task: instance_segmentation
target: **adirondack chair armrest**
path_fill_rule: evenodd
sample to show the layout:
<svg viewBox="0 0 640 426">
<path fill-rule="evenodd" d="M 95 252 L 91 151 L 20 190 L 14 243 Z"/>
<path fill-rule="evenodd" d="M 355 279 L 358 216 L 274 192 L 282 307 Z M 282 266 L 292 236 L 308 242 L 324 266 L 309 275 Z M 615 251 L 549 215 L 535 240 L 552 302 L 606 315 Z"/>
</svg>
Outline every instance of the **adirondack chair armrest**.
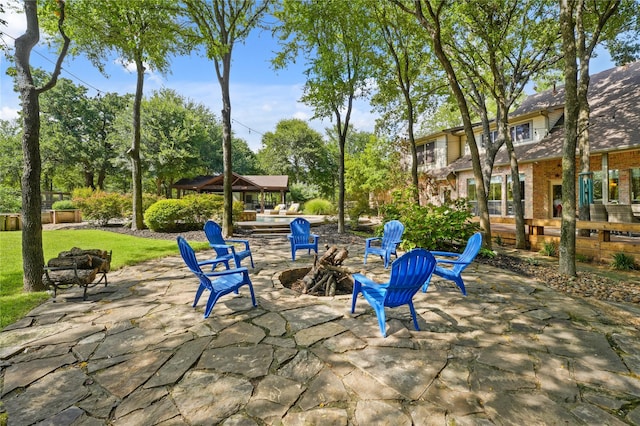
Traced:
<svg viewBox="0 0 640 426">
<path fill-rule="evenodd" d="M 435 256 L 439 256 L 452 257 L 456 258 L 460 256 L 460 253 L 447 252 L 443 251 L 430 251 L 431 254 Z M 437 259 L 435 260 L 440 260 L 438 259 Z"/>
<path fill-rule="evenodd" d="M 436 259 L 437 264 L 438 263 L 453 264 L 451 265 L 458 264 L 468 264 L 471 262 L 465 261 L 461 261 L 449 259 Z"/>
<path fill-rule="evenodd" d="M 249 250 L 249 241 L 244 239 L 228 239 L 224 241 L 226 242 L 242 244 L 244 244 L 246 250 Z"/>
<path fill-rule="evenodd" d="M 362 274 L 357 273 L 352 275 L 354 281 L 358 281 L 362 286 L 368 287 L 372 287 L 383 288 L 388 287 L 388 283 L 379 283 L 373 280 Z"/>
<path fill-rule="evenodd" d="M 244 267 L 240 267 L 242 268 L 235 268 L 213 272 L 208 272 L 203 274 L 207 276 L 208 277 L 213 277 L 229 275 L 241 273 L 248 273 L 248 268 Z"/>
<path fill-rule="evenodd" d="M 218 259 L 216 260 L 210 260 L 198 261 L 198 265 L 201 266 L 212 265 L 222 262 Z"/>
<path fill-rule="evenodd" d="M 210 244 L 210 247 L 214 249 L 234 249 L 234 247 L 233 245 L 225 244 Z"/>
<path fill-rule="evenodd" d="M 366 240 L 365 240 L 368 245 L 371 242 L 378 240 L 382 240 L 382 237 L 369 237 L 371 238 L 366 238 Z"/>
<path fill-rule="evenodd" d="M 312 234 L 310 235 L 314 240 L 314 242 L 318 240 L 319 239 L 319 235 L 317 234 Z"/>
</svg>

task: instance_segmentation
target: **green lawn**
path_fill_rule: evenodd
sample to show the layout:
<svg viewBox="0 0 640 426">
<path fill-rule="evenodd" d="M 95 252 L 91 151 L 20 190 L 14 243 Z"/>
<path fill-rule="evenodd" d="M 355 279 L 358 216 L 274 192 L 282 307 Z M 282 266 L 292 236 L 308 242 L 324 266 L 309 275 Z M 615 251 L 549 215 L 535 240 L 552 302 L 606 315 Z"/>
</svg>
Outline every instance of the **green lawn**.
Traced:
<svg viewBox="0 0 640 426">
<path fill-rule="evenodd" d="M 110 232 L 94 230 L 53 230 L 43 232 L 43 245 L 45 262 L 62 251 L 77 247 L 85 249 L 96 248 L 113 251 L 111 269 L 114 270 L 126 265 L 133 265 L 148 260 L 178 254 L 177 242 L 170 240 L 164 240 L 141 238 Z M 20 231 L 13 232 L 0 232 L 0 329 L 20 319 L 36 306 L 51 297 L 47 292 L 23 293 L 23 274 L 21 244 L 22 235 Z M 209 247 L 207 243 L 192 243 L 194 250 L 204 249 Z"/>
</svg>

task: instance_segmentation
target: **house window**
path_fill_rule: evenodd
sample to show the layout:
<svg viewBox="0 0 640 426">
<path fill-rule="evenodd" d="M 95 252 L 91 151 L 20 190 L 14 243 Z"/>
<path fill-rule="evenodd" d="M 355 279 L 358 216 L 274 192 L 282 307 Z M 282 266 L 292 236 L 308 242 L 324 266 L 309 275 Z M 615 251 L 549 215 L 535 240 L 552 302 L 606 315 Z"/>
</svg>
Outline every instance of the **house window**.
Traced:
<svg viewBox="0 0 640 426">
<path fill-rule="evenodd" d="M 618 170 L 609 170 L 606 188 L 607 188 L 607 203 L 619 203 L 619 174 Z M 603 194 L 603 171 L 597 171 L 593 173 L 593 198 L 595 203 L 603 203 L 604 199 Z"/>
<path fill-rule="evenodd" d="M 512 216 L 514 215 L 513 195 L 512 186 L 512 179 L 511 175 L 507 175 L 507 215 Z M 524 173 L 519 175 L 520 190 L 522 199 L 521 201 L 523 212 L 525 207 L 525 177 Z"/>
<path fill-rule="evenodd" d="M 417 164 L 420 165 L 420 164 L 424 164 L 424 153 L 425 145 L 420 145 L 416 147 L 417 160 Z"/>
<path fill-rule="evenodd" d="M 430 143 L 424 144 L 416 147 L 417 157 L 417 164 L 426 164 L 424 165 L 435 163 L 435 141 Z"/>
<path fill-rule="evenodd" d="M 497 138 L 497 130 L 494 130 L 490 132 L 490 139 L 491 143 L 495 142 L 495 141 Z M 483 132 L 480 136 L 481 144 L 482 147 L 486 147 L 486 138 Z"/>
<path fill-rule="evenodd" d="M 478 215 L 477 198 L 477 190 L 475 182 L 475 179 L 467 179 L 467 198 L 471 207 L 471 212 L 476 216 Z"/>
<path fill-rule="evenodd" d="M 517 125 L 511 127 L 511 137 L 514 143 L 516 143 L 531 140 L 532 138 L 531 126 L 531 122 L 528 122 Z"/>
<path fill-rule="evenodd" d="M 631 169 L 631 203 L 640 204 L 640 168 Z"/>
<path fill-rule="evenodd" d="M 491 178 L 488 196 L 487 203 L 488 201 L 488 209 L 490 215 L 502 215 L 502 176 L 492 176 Z"/>
<path fill-rule="evenodd" d="M 424 160 L 426 164 L 430 164 L 435 162 L 435 142 L 431 143 L 429 143 L 424 145 Z"/>
</svg>

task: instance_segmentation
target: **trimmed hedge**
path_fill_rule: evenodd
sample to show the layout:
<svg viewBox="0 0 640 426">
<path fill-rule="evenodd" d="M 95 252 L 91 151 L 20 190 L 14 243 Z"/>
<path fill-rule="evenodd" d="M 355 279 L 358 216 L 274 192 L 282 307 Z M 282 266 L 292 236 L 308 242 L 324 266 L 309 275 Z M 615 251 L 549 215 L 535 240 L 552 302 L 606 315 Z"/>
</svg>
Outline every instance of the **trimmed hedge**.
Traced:
<svg viewBox="0 0 640 426">
<path fill-rule="evenodd" d="M 198 194 L 187 196 L 181 199 L 170 199 L 160 200 L 150 206 L 144 213 L 144 220 L 146 225 L 152 230 L 158 232 L 176 232 L 202 229 L 207 220 L 212 219 L 218 222 L 222 220 L 224 204 L 223 196 L 214 194 Z M 244 207 L 243 203 L 239 201 L 234 201 L 232 215 L 235 221 L 242 212 Z"/>
</svg>

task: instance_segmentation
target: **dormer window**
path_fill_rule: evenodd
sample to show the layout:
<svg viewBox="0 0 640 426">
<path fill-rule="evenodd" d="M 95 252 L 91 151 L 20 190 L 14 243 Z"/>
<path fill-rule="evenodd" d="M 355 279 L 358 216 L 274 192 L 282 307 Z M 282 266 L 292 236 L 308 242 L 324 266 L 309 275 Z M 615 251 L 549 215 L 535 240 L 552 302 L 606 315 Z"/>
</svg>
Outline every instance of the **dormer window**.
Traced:
<svg viewBox="0 0 640 426">
<path fill-rule="evenodd" d="M 531 140 L 532 138 L 532 129 L 531 122 L 528 122 L 520 124 L 511 127 L 511 137 L 514 143 L 518 143 Z"/>
<path fill-rule="evenodd" d="M 519 143 L 532 140 L 532 123 L 530 122 L 520 124 L 516 125 L 510 127 L 512 141 L 515 143 Z M 494 143 L 498 136 L 497 130 L 493 130 L 490 134 L 490 138 L 492 143 Z M 479 139 L 483 148 L 486 147 L 485 135 L 480 133 Z"/>
<path fill-rule="evenodd" d="M 435 162 L 435 142 L 431 142 L 416 147 L 417 159 L 417 164 L 423 164 L 427 165 Z"/>
</svg>

